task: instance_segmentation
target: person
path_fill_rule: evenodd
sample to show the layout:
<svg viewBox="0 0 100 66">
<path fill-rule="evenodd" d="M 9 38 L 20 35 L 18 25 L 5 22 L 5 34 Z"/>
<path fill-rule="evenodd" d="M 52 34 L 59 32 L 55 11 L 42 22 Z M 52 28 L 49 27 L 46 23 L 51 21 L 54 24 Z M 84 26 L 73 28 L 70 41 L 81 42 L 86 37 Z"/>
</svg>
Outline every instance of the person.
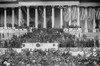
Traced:
<svg viewBox="0 0 100 66">
<path fill-rule="evenodd" d="M 5 59 L 1 62 L 1 66 L 8 66 L 6 64 L 7 60 Z"/>
<path fill-rule="evenodd" d="M 99 47 L 99 40 L 96 39 L 95 41 L 96 43 L 96 47 Z"/>
<path fill-rule="evenodd" d="M 99 41 L 98 36 L 95 36 L 95 40 L 94 38 L 95 42 L 95 46 L 98 47 L 99 47 Z"/>
</svg>

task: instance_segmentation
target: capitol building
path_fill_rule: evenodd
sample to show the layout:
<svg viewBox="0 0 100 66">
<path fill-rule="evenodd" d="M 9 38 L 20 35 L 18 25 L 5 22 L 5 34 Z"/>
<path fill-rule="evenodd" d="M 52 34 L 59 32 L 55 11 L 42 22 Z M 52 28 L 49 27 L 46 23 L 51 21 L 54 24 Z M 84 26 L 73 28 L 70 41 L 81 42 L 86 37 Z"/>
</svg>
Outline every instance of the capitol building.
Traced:
<svg viewBox="0 0 100 66">
<path fill-rule="evenodd" d="M 99 38 L 100 36 L 100 6 L 100 2 L 97 1 L 97 2 L 90 0 L 0 0 L 0 39 L 5 40 L 3 39 L 8 39 L 12 37 L 12 35 L 19 35 L 27 33 L 27 29 L 26 28 L 38 29 L 39 28 L 51 28 L 64 29 L 72 27 L 73 28 L 77 28 L 82 32 L 80 33 L 85 34 L 89 37 L 92 38 L 97 35 Z"/>
</svg>

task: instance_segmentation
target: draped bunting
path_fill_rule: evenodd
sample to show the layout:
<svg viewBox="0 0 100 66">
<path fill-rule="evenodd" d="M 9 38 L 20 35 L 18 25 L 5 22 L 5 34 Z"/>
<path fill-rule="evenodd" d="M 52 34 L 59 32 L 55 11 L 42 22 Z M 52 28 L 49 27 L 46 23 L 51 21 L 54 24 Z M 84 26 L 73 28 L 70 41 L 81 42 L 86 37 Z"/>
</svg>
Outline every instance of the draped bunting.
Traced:
<svg viewBox="0 0 100 66">
<path fill-rule="evenodd" d="M 65 22 L 69 22 L 70 19 L 69 14 L 69 9 L 68 11 L 69 8 L 67 6 L 65 9 L 64 7 L 63 17 L 64 15 L 64 20 Z"/>
</svg>

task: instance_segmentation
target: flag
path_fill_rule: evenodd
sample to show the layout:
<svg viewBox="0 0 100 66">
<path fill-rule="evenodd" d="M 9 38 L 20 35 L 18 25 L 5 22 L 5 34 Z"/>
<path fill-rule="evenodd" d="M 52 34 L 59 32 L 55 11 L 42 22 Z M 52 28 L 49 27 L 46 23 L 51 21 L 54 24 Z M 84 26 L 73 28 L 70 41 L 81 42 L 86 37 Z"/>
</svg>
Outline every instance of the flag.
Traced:
<svg viewBox="0 0 100 66">
<path fill-rule="evenodd" d="M 85 10 L 86 9 L 82 8 L 82 20 L 84 20 Z"/>
<path fill-rule="evenodd" d="M 78 17 L 78 11 L 76 6 L 75 8 L 75 17 L 76 21 Z"/>
<path fill-rule="evenodd" d="M 89 8 L 88 11 L 88 20 L 93 20 L 95 16 L 95 9 L 91 8 Z"/>
<path fill-rule="evenodd" d="M 80 8 L 80 20 L 82 20 L 82 15 L 83 11 L 82 13 L 82 8 Z"/>
<path fill-rule="evenodd" d="M 92 9 L 92 19 L 96 18 L 95 17 L 96 12 L 95 9 Z"/>
<path fill-rule="evenodd" d="M 75 18 L 75 8 L 73 6 L 71 10 L 71 14 L 72 22 Z"/>
<path fill-rule="evenodd" d="M 99 13 L 97 8 L 96 13 L 96 19 L 98 19 L 98 13 Z"/>
<path fill-rule="evenodd" d="M 89 7 L 87 10 L 87 16 L 88 14 L 87 19 L 90 20 L 91 18 L 91 9 Z"/>
<path fill-rule="evenodd" d="M 93 20 L 95 15 L 95 13 L 94 15 L 95 11 L 92 7 L 91 12 L 91 20 Z"/>
<path fill-rule="evenodd" d="M 71 13 L 72 17 L 72 21 L 75 20 L 77 20 L 78 16 L 78 14 L 77 7 L 73 7 L 72 10 L 72 15 Z"/>
<path fill-rule="evenodd" d="M 96 19 L 100 20 L 100 9 L 99 7 L 96 11 Z"/>
<path fill-rule="evenodd" d="M 44 16 L 43 9 L 42 7 L 39 7 L 39 12 L 42 17 Z"/>
<path fill-rule="evenodd" d="M 80 8 L 80 20 L 84 20 L 85 18 L 85 8 Z"/>
<path fill-rule="evenodd" d="M 84 7 L 83 14 L 83 20 L 86 20 L 87 18 L 87 12 Z"/>
<path fill-rule="evenodd" d="M 71 12 L 72 24 L 75 25 L 77 24 L 78 12 L 78 10 L 76 6 L 74 6 L 73 8 L 72 6 Z"/>
<path fill-rule="evenodd" d="M 98 12 L 99 12 L 98 16 L 98 20 L 100 20 L 100 8 L 98 8 Z"/>
<path fill-rule="evenodd" d="M 69 15 L 69 11 L 67 6 L 65 9 L 64 7 L 63 17 L 64 15 L 64 20 L 65 22 L 69 22 L 70 18 Z"/>
</svg>

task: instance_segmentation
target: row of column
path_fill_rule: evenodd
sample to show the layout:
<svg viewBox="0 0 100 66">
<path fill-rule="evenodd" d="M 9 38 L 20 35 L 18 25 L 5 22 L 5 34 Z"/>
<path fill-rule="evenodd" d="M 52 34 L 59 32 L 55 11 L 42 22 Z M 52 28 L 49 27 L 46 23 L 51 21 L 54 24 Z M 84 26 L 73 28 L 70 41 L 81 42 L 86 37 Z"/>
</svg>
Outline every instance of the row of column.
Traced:
<svg viewBox="0 0 100 66">
<path fill-rule="evenodd" d="M 46 21 L 46 5 L 43 9 L 43 19 L 44 17 L 43 22 L 43 28 L 46 28 L 46 24 L 47 26 Z M 38 28 L 38 7 L 35 7 L 35 28 Z M 55 16 L 54 6 L 52 6 L 52 28 L 54 28 Z M 27 15 L 29 15 L 29 12 L 27 10 Z M 28 17 L 27 16 L 27 18 L 28 18 Z M 62 22 L 62 19 L 61 20 Z"/>
<path fill-rule="evenodd" d="M 61 5 L 60 10 L 60 28 L 64 27 L 63 26 L 63 7 Z M 35 7 L 35 28 L 38 28 L 38 7 Z M 46 28 L 46 24 L 47 26 L 46 21 L 46 6 L 44 6 L 43 11 L 43 16 L 44 14 L 43 19 L 44 17 L 43 22 L 43 28 Z M 53 5 L 52 8 L 52 28 L 54 28 L 54 23 L 55 25 L 54 21 L 55 23 L 55 10 L 53 9 L 55 9 Z M 7 11 L 5 7 L 4 12 L 4 28 L 7 28 Z M 18 10 L 18 26 L 21 26 L 21 7 L 19 7 Z M 27 7 L 27 26 L 31 25 L 30 24 L 29 21 L 30 23 L 29 19 L 30 21 L 30 16 L 29 18 L 30 14 L 29 11 L 29 7 Z M 12 28 L 14 28 L 14 16 L 15 16 L 14 12 L 14 8 L 12 8 Z M 79 7 L 77 8 L 78 10 L 78 15 L 77 24 L 80 25 L 80 21 L 79 18 L 80 20 L 79 15 Z M 71 7 L 69 7 L 69 15 L 70 13 L 69 17 L 71 18 L 71 11 Z M 69 25 L 71 25 L 71 19 L 69 20 Z"/>
<path fill-rule="evenodd" d="M 4 27 L 6 30 L 7 26 L 7 11 L 5 7 L 4 12 Z M 14 12 L 14 8 L 12 8 L 12 28 L 14 28 L 14 20 L 15 22 L 14 18 L 15 20 L 14 16 L 15 16 Z"/>
<path fill-rule="evenodd" d="M 35 7 L 35 28 L 38 28 L 38 7 Z M 46 7 L 44 7 L 43 12 L 43 16 L 44 14 L 43 19 L 44 17 L 43 24 L 43 28 L 46 28 Z M 52 28 L 54 28 L 54 23 L 55 20 L 54 17 L 55 19 L 54 15 L 55 17 L 54 13 L 55 15 L 54 11 L 54 7 L 52 7 Z M 30 15 L 29 11 L 29 7 L 27 7 L 27 26 L 31 25 L 28 23 L 30 22 L 29 19 L 30 21 L 29 15 L 30 17 L 29 13 Z M 18 20 L 19 26 L 21 26 L 20 21 L 21 23 L 21 8 L 19 8 L 19 22 Z"/>
</svg>

